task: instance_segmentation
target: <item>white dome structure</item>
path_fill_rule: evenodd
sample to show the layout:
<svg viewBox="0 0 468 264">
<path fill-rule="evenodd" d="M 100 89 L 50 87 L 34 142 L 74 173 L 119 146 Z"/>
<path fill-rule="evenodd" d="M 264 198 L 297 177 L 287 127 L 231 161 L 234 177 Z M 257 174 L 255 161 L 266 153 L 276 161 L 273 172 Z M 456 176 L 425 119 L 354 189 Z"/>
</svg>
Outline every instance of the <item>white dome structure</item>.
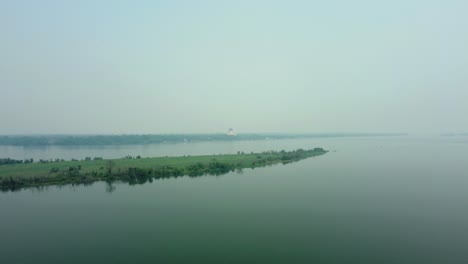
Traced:
<svg viewBox="0 0 468 264">
<path fill-rule="evenodd" d="M 236 136 L 237 135 L 235 131 L 231 128 L 230 128 L 227 133 L 228 136 Z"/>
</svg>

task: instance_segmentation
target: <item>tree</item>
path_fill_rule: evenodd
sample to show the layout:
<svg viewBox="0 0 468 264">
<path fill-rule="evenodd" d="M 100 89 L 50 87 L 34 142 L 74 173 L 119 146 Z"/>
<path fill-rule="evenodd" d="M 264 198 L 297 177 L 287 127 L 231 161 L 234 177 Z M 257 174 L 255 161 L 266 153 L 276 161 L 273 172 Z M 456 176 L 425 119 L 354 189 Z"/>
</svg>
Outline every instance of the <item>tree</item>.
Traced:
<svg viewBox="0 0 468 264">
<path fill-rule="evenodd" d="M 115 164 L 112 160 L 108 160 L 107 162 L 106 160 L 106 164 L 107 174 L 110 176 L 112 173 L 112 169 L 114 168 Z"/>
</svg>

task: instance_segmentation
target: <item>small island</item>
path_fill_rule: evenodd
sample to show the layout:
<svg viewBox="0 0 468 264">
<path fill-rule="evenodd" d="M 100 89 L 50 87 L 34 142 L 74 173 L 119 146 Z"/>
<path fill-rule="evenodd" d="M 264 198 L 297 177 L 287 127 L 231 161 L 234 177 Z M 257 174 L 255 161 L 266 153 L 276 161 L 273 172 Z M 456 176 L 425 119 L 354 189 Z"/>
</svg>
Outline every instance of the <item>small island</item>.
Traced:
<svg viewBox="0 0 468 264">
<path fill-rule="evenodd" d="M 320 155 L 328 152 L 320 147 L 308 150 L 300 149 L 292 151 L 270 151 L 255 153 L 249 153 L 239 152 L 235 154 L 169 157 L 163 157 L 145 158 L 128 156 L 120 159 L 85 158 L 84 160 L 73 160 L 69 161 L 59 160 L 42 160 L 36 162 L 29 160 L 0 159 L 0 190 L 15 190 L 27 187 L 36 187 L 48 185 L 81 184 L 87 184 L 98 181 L 104 181 L 111 182 L 116 181 L 127 182 L 131 184 L 144 183 L 156 179 L 186 176 L 219 175 L 238 170 L 260 167 L 281 163 L 285 164 Z"/>
</svg>

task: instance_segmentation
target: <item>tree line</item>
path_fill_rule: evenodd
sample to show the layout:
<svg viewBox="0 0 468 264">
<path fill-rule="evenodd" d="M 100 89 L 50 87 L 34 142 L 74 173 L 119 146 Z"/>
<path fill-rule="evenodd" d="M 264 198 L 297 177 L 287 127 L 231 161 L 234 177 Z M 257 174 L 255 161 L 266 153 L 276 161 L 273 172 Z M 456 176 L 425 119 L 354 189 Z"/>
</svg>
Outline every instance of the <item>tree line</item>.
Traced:
<svg viewBox="0 0 468 264">
<path fill-rule="evenodd" d="M 54 145 L 63 146 L 88 145 L 122 145 L 145 144 L 156 144 L 170 142 L 170 143 L 185 142 L 212 141 L 254 140 L 273 139 L 279 139 L 303 137 L 303 135 L 271 134 L 240 134 L 236 136 L 229 136 L 225 134 L 158 134 L 154 134 L 150 135 L 55 135 L 33 136 L 0 136 L 0 145 L 25 146 L 50 146 Z"/>
<path fill-rule="evenodd" d="M 0 165 L 15 164 L 22 164 L 32 163 L 35 161 L 31 158 L 32 159 L 19 160 L 8 158 L 1 158 L 0 161 Z"/>
</svg>

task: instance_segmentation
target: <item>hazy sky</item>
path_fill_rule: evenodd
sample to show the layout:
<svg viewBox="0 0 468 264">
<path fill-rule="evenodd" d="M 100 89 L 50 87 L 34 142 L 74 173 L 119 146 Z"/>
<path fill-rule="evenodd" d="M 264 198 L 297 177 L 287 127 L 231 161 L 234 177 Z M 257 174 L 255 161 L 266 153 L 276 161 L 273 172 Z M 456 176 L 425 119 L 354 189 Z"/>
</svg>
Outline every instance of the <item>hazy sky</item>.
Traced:
<svg viewBox="0 0 468 264">
<path fill-rule="evenodd" d="M 239 132 L 458 132 L 468 130 L 468 1 L 432 0 L 354 1 L 131 1 L 42 1 L 2 0 L 0 6 L 0 134 L 39 133 L 158 133 L 225 132 L 230 126 Z"/>
</svg>

